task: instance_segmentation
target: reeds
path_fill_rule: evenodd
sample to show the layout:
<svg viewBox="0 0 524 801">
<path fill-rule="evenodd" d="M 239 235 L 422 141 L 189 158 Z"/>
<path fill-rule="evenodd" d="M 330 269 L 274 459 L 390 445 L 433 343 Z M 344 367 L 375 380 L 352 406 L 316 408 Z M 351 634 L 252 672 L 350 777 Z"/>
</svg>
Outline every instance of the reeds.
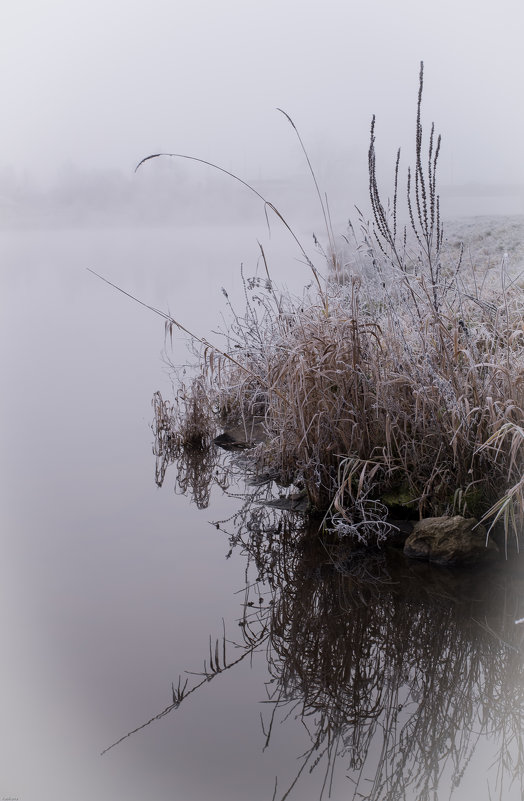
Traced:
<svg viewBox="0 0 524 801">
<path fill-rule="evenodd" d="M 368 155 L 371 221 L 360 214 L 358 230 L 351 228 L 356 244 L 344 268 L 326 216 L 329 244 L 327 277 L 323 280 L 308 258 L 315 280 L 310 291 L 299 298 L 277 293 L 264 260 L 267 278 L 246 281 L 246 308 L 243 314 L 234 313 L 224 349 L 214 349 L 205 341 L 195 406 L 189 407 L 189 418 L 199 417 L 198 403 L 218 416 L 263 417 L 267 440 L 253 452 L 257 470 L 278 474 L 283 482 L 303 481 L 313 510 L 333 509 L 354 521 L 357 506 L 360 523 L 367 502 L 375 512 L 385 495 L 399 491 L 422 516 L 456 511 L 491 521 L 503 520 L 506 539 L 511 531 L 518 538 L 524 523 L 524 436 L 524 304 L 521 290 L 509 281 L 502 263 L 500 285 L 487 287 L 480 276 L 463 277 L 460 258 L 447 255 L 436 179 L 441 142 L 432 125 L 427 145 L 423 136 L 422 111 L 423 70 L 421 65 L 416 119 L 415 168 L 407 172 L 406 195 L 407 225 L 400 223 L 400 150 L 396 155 L 392 203 L 382 201 L 376 171 L 374 118 Z"/>
</svg>

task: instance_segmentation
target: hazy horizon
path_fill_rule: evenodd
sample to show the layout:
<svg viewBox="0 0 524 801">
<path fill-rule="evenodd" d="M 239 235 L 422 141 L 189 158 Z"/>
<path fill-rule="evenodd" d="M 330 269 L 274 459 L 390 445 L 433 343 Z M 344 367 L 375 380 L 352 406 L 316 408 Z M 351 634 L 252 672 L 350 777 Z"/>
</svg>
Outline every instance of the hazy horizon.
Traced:
<svg viewBox="0 0 524 801">
<path fill-rule="evenodd" d="M 41 185 L 31 176 L 18 176 L 12 169 L 0 173 L 0 230 L 18 229 L 105 226 L 125 226 L 236 225 L 248 222 L 264 226 L 264 206 L 257 192 L 275 205 L 284 216 L 296 226 L 315 227 L 321 220 L 321 208 L 312 176 L 306 169 L 297 167 L 295 174 L 245 176 L 255 193 L 223 173 L 193 162 L 174 159 L 163 159 L 148 164 L 137 174 L 127 174 L 122 169 L 80 168 L 70 164 L 61 169 L 51 184 Z M 437 182 L 443 220 L 465 217 L 502 215 L 511 216 L 524 214 L 524 183 L 492 183 L 472 180 L 462 184 Z M 322 194 L 327 196 L 335 231 L 342 233 L 349 219 L 358 220 L 360 209 L 367 218 L 370 212 L 365 159 L 359 166 L 345 163 L 334 155 L 332 159 L 325 157 L 315 172 Z M 393 195 L 392 171 L 385 169 L 380 177 L 381 192 L 385 201 Z M 404 174 L 400 180 L 400 195 L 405 194 L 406 184 Z"/>
<path fill-rule="evenodd" d="M 138 160 L 159 151 L 184 153 L 212 161 L 248 179 L 285 177 L 304 171 L 305 164 L 294 131 L 276 108 L 283 108 L 295 120 L 317 171 L 337 163 L 345 174 L 363 176 L 371 116 L 375 113 L 379 168 L 390 171 L 398 145 L 402 148 L 404 166 L 413 161 L 414 128 L 420 59 L 425 63 L 423 115 L 427 133 L 433 119 L 442 136 L 441 183 L 524 184 L 524 164 L 515 152 L 524 137 L 524 113 L 519 102 L 524 74 L 521 51 L 524 9 L 518 0 L 503 0 L 499 3 L 445 0 L 439 5 L 403 0 L 393 5 L 382 0 L 367 6 L 328 0 L 321 9 L 292 0 L 282 3 L 270 0 L 262 5 L 234 0 L 167 3 L 162 0 L 110 3 L 23 0 L 5 3 L 1 11 L 0 78 L 4 111 L 0 173 L 49 188 L 66 171 L 117 170 L 130 177 Z M 193 165 L 200 181 L 203 168 Z"/>
</svg>

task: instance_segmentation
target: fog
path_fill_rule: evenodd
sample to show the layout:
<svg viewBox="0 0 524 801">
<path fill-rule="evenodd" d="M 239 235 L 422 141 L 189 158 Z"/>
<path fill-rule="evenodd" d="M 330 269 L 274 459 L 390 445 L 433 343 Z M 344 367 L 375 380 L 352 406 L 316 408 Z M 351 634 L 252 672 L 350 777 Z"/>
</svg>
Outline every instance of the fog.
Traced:
<svg viewBox="0 0 524 801">
<path fill-rule="evenodd" d="M 376 113 L 379 166 L 390 179 L 396 148 L 402 145 L 404 164 L 412 160 L 419 62 L 425 62 L 424 122 L 434 121 L 443 138 L 440 181 L 455 192 L 466 184 L 518 188 L 524 184 L 524 164 L 518 151 L 524 136 L 522 37 L 524 9 L 520 0 L 444 0 L 437 6 L 424 0 L 378 0 L 368 4 L 327 0 L 321 5 L 288 0 L 259 3 L 238 0 L 179 2 L 163 0 L 114 0 L 109 4 L 96 0 L 6 0 L 0 12 L 0 79 L 3 114 L 0 162 L 0 193 L 4 210 L 42 205 L 67 210 L 67 222 L 75 221 L 70 198 L 81 195 L 76 221 L 86 217 L 86 209 L 105 197 L 108 217 L 117 213 L 119 199 L 136 209 L 133 168 L 143 156 L 160 151 L 184 153 L 215 162 L 250 181 L 300 180 L 307 170 L 294 130 L 276 108 L 286 109 L 297 125 L 325 190 L 348 206 L 363 202 L 370 117 Z M 179 173 L 197 191 L 210 185 L 209 167 L 186 163 Z M 115 196 L 108 207 L 108 186 Z M 165 182 L 160 201 L 169 196 Z"/>
<path fill-rule="evenodd" d="M 269 677 L 265 652 L 192 698 L 187 707 L 99 758 L 100 751 L 171 702 L 171 682 L 187 670 L 200 670 L 211 634 L 235 639 L 247 575 L 244 554 L 238 547 L 229 560 L 227 536 L 208 521 L 231 521 L 239 502 L 215 489 L 209 510 L 192 507 L 188 497 L 175 495 L 178 477 L 174 468 L 161 491 L 155 484 L 151 400 L 155 389 L 172 398 L 174 374 L 164 359 L 181 367 L 194 358 L 179 331 L 167 345 L 163 320 L 93 277 L 87 266 L 153 307 L 166 310 L 190 329 L 218 344 L 234 310 L 245 308 L 245 278 L 266 272 L 297 296 L 312 276 L 287 228 L 274 224 L 270 239 L 260 198 L 219 171 L 189 159 L 150 160 L 135 173 L 136 164 L 149 154 L 168 151 L 208 160 L 243 178 L 280 210 L 322 268 L 326 266 L 310 235 L 320 216 L 318 200 L 296 132 L 279 108 L 289 113 L 301 135 L 323 191 L 328 193 L 335 231 L 342 234 L 356 204 L 366 210 L 368 142 L 372 115 L 376 114 L 377 164 L 385 195 L 391 192 L 396 151 L 401 145 L 403 170 L 412 162 L 420 60 L 425 66 L 423 117 L 426 134 L 433 120 L 443 137 L 439 185 L 444 215 L 524 215 L 524 111 L 522 107 L 524 6 L 522 1 L 330 0 L 315 4 L 292 0 L 4 0 L 0 4 L 0 299 L 0 351 L 5 389 L 0 399 L 3 556 L 0 601 L 4 700 L 0 730 L 0 800 L 61 801 L 268 799 L 282 775 L 281 789 L 303 750 L 307 729 L 290 714 L 288 728 L 264 754 L 259 701 L 265 700 Z M 487 225 L 485 219 L 451 221 L 451 248 L 468 238 L 480 253 L 481 269 L 501 264 L 520 269 L 524 261 L 523 219 L 507 216 Z M 471 764 L 472 783 L 453 790 L 458 801 L 485 796 L 484 765 L 497 767 L 495 750 L 482 744 Z M 341 790 L 333 799 L 348 798 L 343 764 Z M 313 784 L 294 797 L 316 799 Z M 519 721 L 522 697 L 518 695 L 511 720 Z M 441 708 L 461 710 L 450 695 Z M 464 695 L 464 705 L 476 709 L 477 699 Z"/>
</svg>

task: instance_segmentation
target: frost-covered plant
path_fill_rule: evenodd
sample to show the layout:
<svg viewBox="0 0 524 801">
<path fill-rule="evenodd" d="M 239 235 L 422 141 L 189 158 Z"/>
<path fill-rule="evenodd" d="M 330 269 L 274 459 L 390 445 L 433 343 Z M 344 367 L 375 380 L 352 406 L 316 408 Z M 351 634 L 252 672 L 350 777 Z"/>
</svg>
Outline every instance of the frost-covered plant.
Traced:
<svg viewBox="0 0 524 801">
<path fill-rule="evenodd" d="M 298 298 L 276 291 L 262 250 L 265 277 L 246 281 L 246 307 L 243 313 L 234 312 L 221 349 L 202 339 L 202 370 L 196 407 L 187 407 L 193 419 L 199 403 L 231 421 L 257 416 L 265 425 L 266 441 L 253 453 L 258 470 L 278 475 L 283 483 L 300 480 L 306 488 L 312 510 L 332 509 L 332 525 L 339 533 L 375 541 L 388 532 L 381 504 L 384 495 L 401 488 L 420 515 L 447 513 L 460 495 L 462 513 L 503 520 L 506 532 L 520 533 L 524 514 L 523 455 L 518 432 L 524 429 L 524 303 L 520 286 L 508 280 L 503 268 L 499 287 L 488 286 L 474 272 L 467 277 L 461 271 L 462 251 L 450 256 L 446 249 L 436 180 L 440 142 L 432 125 L 426 152 L 421 119 L 423 72 L 421 67 L 417 107 L 414 170 L 408 170 L 406 192 L 407 224 L 401 227 L 399 205 L 400 153 L 395 160 L 393 204 L 384 203 L 377 183 L 374 120 L 368 157 L 372 219 L 368 223 L 361 213 L 353 257 L 344 270 L 329 235 L 328 274 L 324 280 L 307 257 L 314 276 L 311 288 Z M 279 212 L 263 198 L 266 208 Z"/>
</svg>

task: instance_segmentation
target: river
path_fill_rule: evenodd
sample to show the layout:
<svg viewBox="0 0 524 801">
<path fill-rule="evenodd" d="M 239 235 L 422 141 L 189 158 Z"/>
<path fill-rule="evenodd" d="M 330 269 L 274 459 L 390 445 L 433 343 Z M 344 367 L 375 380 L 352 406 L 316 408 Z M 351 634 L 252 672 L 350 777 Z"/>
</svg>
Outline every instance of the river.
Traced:
<svg viewBox="0 0 524 801">
<path fill-rule="evenodd" d="M 89 267 L 151 306 L 167 310 L 185 326 L 218 341 L 225 287 L 233 303 L 242 303 L 240 263 L 248 276 L 254 274 L 259 258 L 257 239 L 263 239 L 274 278 L 298 290 L 306 269 L 282 234 L 244 228 L 205 228 L 0 231 L 2 400 L 1 404 L 2 536 L 0 626 L 2 641 L 2 714 L 0 720 L 0 797 L 32 801 L 140 801 L 269 801 L 282 798 L 299 775 L 288 797 L 310 801 L 320 797 L 388 799 L 521 799 L 524 757 L 520 735 L 524 711 L 523 650 L 524 584 L 521 565 L 501 565 L 486 576 L 459 576 L 378 559 L 366 565 L 335 565 L 312 549 L 265 547 L 252 531 L 264 526 L 266 543 L 278 521 L 235 496 L 245 489 L 241 478 L 232 478 L 228 493 L 213 485 L 207 507 L 176 491 L 177 465 L 169 467 L 162 489 L 155 484 L 151 399 L 156 390 L 172 396 L 172 372 L 163 359 L 163 320 L 87 272 Z M 208 680 L 178 707 L 100 756 L 115 741 L 170 706 L 181 675 L 189 691 L 201 678 L 185 672 L 206 673 Z M 192 358 L 182 334 L 168 354 L 178 366 Z"/>
</svg>

